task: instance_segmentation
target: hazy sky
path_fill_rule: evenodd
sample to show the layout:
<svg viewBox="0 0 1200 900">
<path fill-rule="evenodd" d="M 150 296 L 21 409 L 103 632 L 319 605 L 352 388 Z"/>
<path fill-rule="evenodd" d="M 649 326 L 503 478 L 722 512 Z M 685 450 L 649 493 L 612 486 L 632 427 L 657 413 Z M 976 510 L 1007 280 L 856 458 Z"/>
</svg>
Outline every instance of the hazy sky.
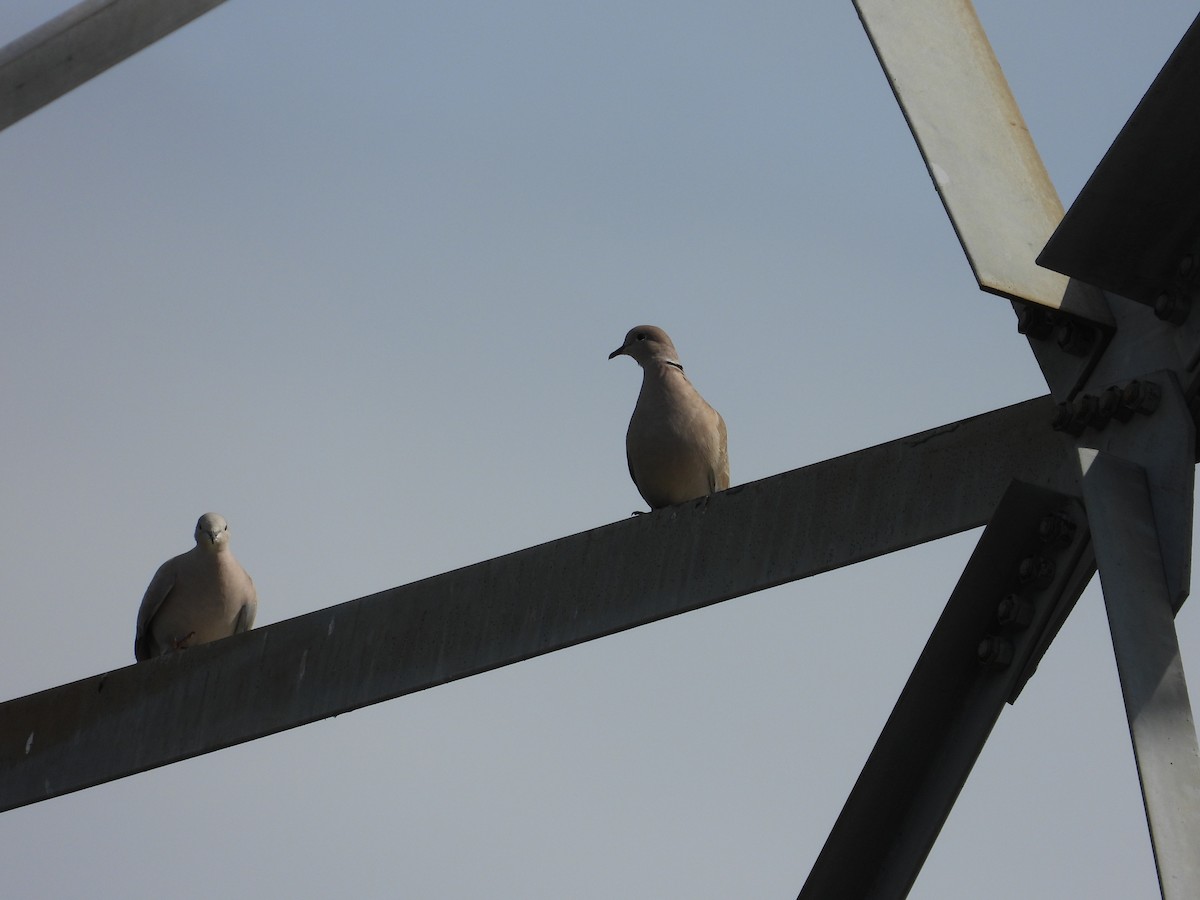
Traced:
<svg viewBox="0 0 1200 900">
<path fill-rule="evenodd" d="M 605 359 L 633 324 L 659 324 L 671 333 L 694 382 L 728 422 L 734 483 L 756 479 L 1046 393 L 1008 304 L 979 292 L 850 3 L 413 3 L 233 0 L 0 135 L 0 461 L 1 700 L 130 664 L 137 602 L 159 562 L 190 547 L 195 518 L 214 509 L 230 520 L 234 550 L 258 583 L 260 626 L 625 517 L 642 504 L 626 472 L 622 437 L 641 377 L 632 361 Z M 6 897 L 223 897 L 784 898 L 797 894 L 973 546 L 973 532 L 0 816 L 0 894 Z M 918 898 L 1156 898 L 1156 879 L 1100 594 L 1091 586 L 1017 705 L 1005 710 L 911 895 Z M 1073 198 L 1196 13 L 1192 3 L 985 0 L 977 7 L 1064 203 Z M 0 44 L 66 8 L 55 0 L 6 0 L 0 7 Z M 1200 629 L 1194 600 L 1177 618 L 1186 661 L 1200 680 Z"/>
</svg>

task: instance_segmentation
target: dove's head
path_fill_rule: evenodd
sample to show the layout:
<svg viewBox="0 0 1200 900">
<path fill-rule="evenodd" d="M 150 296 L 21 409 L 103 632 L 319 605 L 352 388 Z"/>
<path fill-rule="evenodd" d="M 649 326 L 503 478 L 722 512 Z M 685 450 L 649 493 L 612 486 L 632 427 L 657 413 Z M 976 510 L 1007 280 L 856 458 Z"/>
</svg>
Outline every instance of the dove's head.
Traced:
<svg viewBox="0 0 1200 900">
<path fill-rule="evenodd" d="M 651 362 L 671 363 L 679 366 L 678 354 L 671 340 L 664 330 L 655 326 L 644 325 L 635 327 L 628 332 L 622 345 L 609 355 L 609 360 L 621 355 L 629 356 L 644 367 Z"/>
<path fill-rule="evenodd" d="M 227 522 L 222 516 L 216 513 L 209 512 L 204 514 L 197 522 L 194 535 L 197 545 L 216 552 L 225 548 L 229 541 L 229 531 Z"/>
</svg>

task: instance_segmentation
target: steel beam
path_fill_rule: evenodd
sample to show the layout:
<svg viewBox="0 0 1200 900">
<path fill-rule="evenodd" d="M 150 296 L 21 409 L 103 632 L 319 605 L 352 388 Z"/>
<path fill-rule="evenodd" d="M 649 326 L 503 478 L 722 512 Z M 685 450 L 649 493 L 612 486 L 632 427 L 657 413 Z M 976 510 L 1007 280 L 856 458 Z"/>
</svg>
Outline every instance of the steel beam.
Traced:
<svg viewBox="0 0 1200 900">
<path fill-rule="evenodd" d="M 1063 495 L 1014 482 L 1003 498 L 952 594 L 798 897 L 802 900 L 851 897 L 857 900 L 895 900 L 906 897 L 1003 707 L 1023 681 L 1044 631 L 1055 625 L 1055 610 L 1071 607 L 1086 582 L 1092 563 L 1083 506 Z"/>
<path fill-rule="evenodd" d="M 1191 25 L 1039 256 L 1039 264 L 1151 306 L 1180 275 L 1195 277 L 1200 258 L 1186 263 L 1188 271 L 1180 272 L 1181 263 L 1200 248 L 1200 166 L 1196 165 L 1200 146 L 1200 117 L 1193 113 L 1200 100 L 1200 16 Z"/>
<path fill-rule="evenodd" d="M 1041 398 L 742 486 L 702 500 L 622 521 L 196 648 L 0 704 L 0 810 L 28 804 L 300 725 L 971 528 L 986 522 L 1013 476 L 1070 491 L 1077 488 L 1073 446 L 1047 426 L 1054 407 L 1049 398 Z"/>
<path fill-rule="evenodd" d="M 0 49 L 0 130 L 4 129 L 222 3 L 225 0 L 86 0 Z"/>
<path fill-rule="evenodd" d="M 1174 623 L 1173 599 L 1165 577 L 1149 484 L 1142 468 L 1096 450 L 1080 450 L 1084 490 L 1117 663 L 1153 847 L 1163 900 L 1193 900 L 1200 895 L 1200 755 Z"/>
<path fill-rule="evenodd" d="M 969 0 L 854 0 L 858 13 L 912 132 L 981 289 L 1016 300 L 1030 301 L 1107 325 L 1112 321 L 1100 292 L 1035 265 L 1035 258 L 1062 218 L 1063 208 L 1038 154 L 1004 76 Z"/>
</svg>

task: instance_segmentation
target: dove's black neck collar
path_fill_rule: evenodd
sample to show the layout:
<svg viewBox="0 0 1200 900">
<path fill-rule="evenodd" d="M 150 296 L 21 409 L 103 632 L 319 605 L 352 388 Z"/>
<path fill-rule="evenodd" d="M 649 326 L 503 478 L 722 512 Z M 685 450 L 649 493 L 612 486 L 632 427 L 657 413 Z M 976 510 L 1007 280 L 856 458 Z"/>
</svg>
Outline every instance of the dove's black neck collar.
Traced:
<svg viewBox="0 0 1200 900">
<path fill-rule="evenodd" d="M 683 370 L 682 364 L 675 360 L 661 360 L 662 364 L 678 369 L 682 374 Z"/>
</svg>

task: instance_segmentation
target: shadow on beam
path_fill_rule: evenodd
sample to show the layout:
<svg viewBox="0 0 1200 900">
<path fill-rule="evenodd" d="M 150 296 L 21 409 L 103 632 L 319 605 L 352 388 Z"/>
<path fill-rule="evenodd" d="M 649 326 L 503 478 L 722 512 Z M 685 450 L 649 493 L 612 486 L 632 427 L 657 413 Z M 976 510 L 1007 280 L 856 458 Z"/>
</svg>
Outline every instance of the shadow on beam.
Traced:
<svg viewBox="0 0 1200 900">
<path fill-rule="evenodd" d="M 1013 477 L 1074 494 L 1073 447 L 1049 426 L 1055 405 L 1047 396 L 732 489 L 721 494 L 591 530 L 285 621 L 217 642 L 0 704 L 0 810 L 15 808 L 277 732 L 968 529 L 986 523 Z"/>
</svg>

